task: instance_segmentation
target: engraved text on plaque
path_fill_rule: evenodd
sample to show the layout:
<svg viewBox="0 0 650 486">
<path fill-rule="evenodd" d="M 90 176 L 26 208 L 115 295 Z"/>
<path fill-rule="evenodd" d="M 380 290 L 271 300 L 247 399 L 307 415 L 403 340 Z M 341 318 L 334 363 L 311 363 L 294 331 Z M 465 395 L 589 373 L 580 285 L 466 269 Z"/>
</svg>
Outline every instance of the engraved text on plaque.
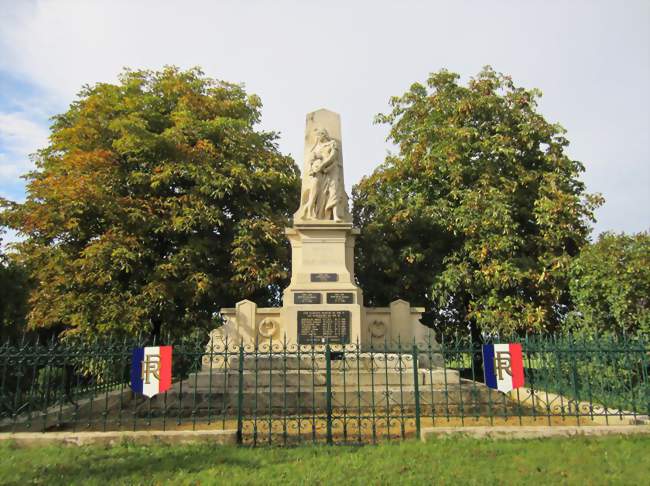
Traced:
<svg viewBox="0 0 650 486">
<path fill-rule="evenodd" d="M 327 304 L 352 304 L 354 300 L 354 294 L 351 292 L 327 292 Z"/>
<path fill-rule="evenodd" d="M 321 304 L 321 293 L 315 292 L 295 292 L 294 295 L 294 304 Z"/>
<path fill-rule="evenodd" d="M 338 281 L 338 274 L 336 273 L 312 273 L 311 272 L 310 277 L 311 282 L 334 282 Z"/>
<path fill-rule="evenodd" d="M 350 341 L 350 322 L 351 318 L 350 311 L 297 311 L 298 331 L 298 338 L 299 344 L 322 344 L 328 342 L 331 344 L 348 344 Z"/>
</svg>

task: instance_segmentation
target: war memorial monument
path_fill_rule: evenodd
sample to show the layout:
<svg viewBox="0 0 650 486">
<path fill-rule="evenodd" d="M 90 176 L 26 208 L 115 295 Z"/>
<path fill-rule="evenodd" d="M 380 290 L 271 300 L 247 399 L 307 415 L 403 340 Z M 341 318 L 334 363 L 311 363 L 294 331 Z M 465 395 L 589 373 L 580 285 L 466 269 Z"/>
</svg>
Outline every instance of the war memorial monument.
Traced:
<svg viewBox="0 0 650 486">
<path fill-rule="evenodd" d="M 360 231 L 353 226 L 345 185 L 340 117 L 336 113 L 322 109 L 307 115 L 306 123 L 300 206 L 293 217 L 293 226 L 284 230 L 291 245 L 291 280 L 283 295 L 283 307 L 271 308 L 259 307 L 248 299 L 237 302 L 234 308 L 223 308 L 220 312 L 226 323 L 211 334 L 211 344 L 227 339 L 231 343 L 262 345 L 273 342 L 294 345 L 322 344 L 359 346 L 361 350 L 382 349 L 385 343 L 395 344 L 399 338 L 404 343 L 425 341 L 429 330 L 418 321 L 425 309 L 411 306 L 407 301 L 396 300 L 387 307 L 373 308 L 364 306 L 363 291 L 355 282 L 354 263 L 355 240 Z"/>
<path fill-rule="evenodd" d="M 358 414 L 379 413 L 383 406 L 386 413 L 399 403 L 402 411 L 416 406 L 420 397 L 417 387 L 426 385 L 430 395 L 435 390 L 437 402 L 445 401 L 449 410 L 448 383 L 460 383 L 459 371 L 444 368 L 444 361 L 432 331 L 418 321 L 425 310 L 402 300 L 392 301 L 388 307 L 364 307 L 363 290 L 355 283 L 354 264 L 355 237 L 360 233 L 353 225 L 344 184 L 343 157 L 339 114 L 322 109 L 307 115 L 300 205 L 294 215 L 292 227 L 285 229 L 292 251 L 291 280 L 283 295 L 283 307 L 262 308 L 248 300 L 237 302 L 234 308 L 221 308 L 224 324 L 211 332 L 202 360 L 202 368 L 184 381 L 184 390 L 205 403 L 209 401 L 224 409 L 238 408 L 245 416 L 297 414 L 300 429 L 307 426 L 303 414 L 354 406 Z M 360 434 L 361 422 L 356 426 Z"/>
</svg>

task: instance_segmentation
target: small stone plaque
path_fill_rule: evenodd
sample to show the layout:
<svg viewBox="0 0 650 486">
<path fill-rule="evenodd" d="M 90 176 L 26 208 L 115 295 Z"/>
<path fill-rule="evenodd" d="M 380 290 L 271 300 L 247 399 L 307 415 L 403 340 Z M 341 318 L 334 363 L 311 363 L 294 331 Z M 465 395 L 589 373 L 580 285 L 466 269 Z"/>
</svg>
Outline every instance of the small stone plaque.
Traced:
<svg viewBox="0 0 650 486">
<path fill-rule="evenodd" d="M 354 294 L 351 292 L 327 292 L 327 304 L 352 304 L 354 301 Z"/>
<path fill-rule="evenodd" d="M 310 276 L 311 278 L 311 282 L 334 282 L 338 281 L 338 274 L 336 273 L 311 273 Z"/>
<path fill-rule="evenodd" d="M 350 326 L 351 316 L 350 311 L 297 311 L 298 331 L 298 338 L 299 344 L 322 344 L 328 342 L 331 344 L 348 344 L 350 341 Z"/>
<path fill-rule="evenodd" d="M 322 294 L 314 292 L 298 292 L 294 294 L 294 304 L 320 304 L 322 301 Z"/>
</svg>

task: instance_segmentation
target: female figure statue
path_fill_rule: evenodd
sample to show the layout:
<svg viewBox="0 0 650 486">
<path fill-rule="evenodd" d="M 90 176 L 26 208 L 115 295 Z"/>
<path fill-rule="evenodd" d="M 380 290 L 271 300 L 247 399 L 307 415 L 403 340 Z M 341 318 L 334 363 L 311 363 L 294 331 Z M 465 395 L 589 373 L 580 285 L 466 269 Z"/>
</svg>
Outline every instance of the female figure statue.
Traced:
<svg viewBox="0 0 650 486">
<path fill-rule="evenodd" d="M 330 220 L 339 221 L 349 221 L 348 198 L 344 188 L 342 160 L 339 146 L 336 140 L 332 139 L 324 128 L 315 128 L 316 142 L 310 151 L 308 172 L 309 178 L 307 187 L 303 194 L 304 201 L 299 211 L 299 215 L 303 219 Z"/>
</svg>

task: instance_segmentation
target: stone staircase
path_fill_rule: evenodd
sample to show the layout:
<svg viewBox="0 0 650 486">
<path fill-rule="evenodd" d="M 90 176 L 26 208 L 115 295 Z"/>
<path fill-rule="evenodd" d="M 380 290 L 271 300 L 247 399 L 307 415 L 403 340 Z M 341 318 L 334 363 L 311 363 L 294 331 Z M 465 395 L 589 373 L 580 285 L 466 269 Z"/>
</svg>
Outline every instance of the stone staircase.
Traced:
<svg viewBox="0 0 650 486">
<path fill-rule="evenodd" d="M 412 356 L 387 353 L 360 353 L 333 358 L 330 362 L 331 409 L 354 414 L 385 413 L 395 410 L 414 410 L 418 395 L 421 414 L 459 415 L 480 414 L 488 411 L 492 414 L 513 410 L 516 405 L 507 395 L 489 389 L 481 383 L 461 378 L 456 370 L 437 368 L 414 368 Z M 287 354 L 271 354 L 245 355 L 242 365 L 241 386 L 242 414 L 249 415 L 277 416 L 325 413 L 328 405 L 327 365 L 324 353 Z M 142 404 L 142 413 L 202 416 L 208 414 L 236 415 L 240 388 L 239 357 L 234 355 L 214 366 L 204 365 L 202 370 L 175 384 L 165 397 L 160 395 Z"/>
</svg>

